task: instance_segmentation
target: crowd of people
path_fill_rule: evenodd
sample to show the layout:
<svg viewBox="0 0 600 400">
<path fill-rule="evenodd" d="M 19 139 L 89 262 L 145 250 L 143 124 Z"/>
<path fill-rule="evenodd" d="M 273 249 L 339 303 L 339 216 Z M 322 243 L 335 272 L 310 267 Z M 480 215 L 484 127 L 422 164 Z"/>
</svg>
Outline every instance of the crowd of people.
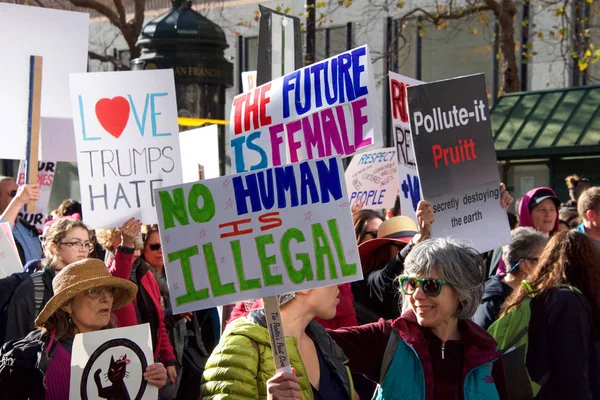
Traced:
<svg viewBox="0 0 600 400">
<path fill-rule="evenodd" d="M 18 216 L 24 205 L 39 198 L 39 187 L 32 185 L 17 186 L 12 178 L 0 177 L 0 218 L 10 224 L 24 270 L 0 280 L 0 397 L 14 399 L 69 399 L 70 363 L 74 334 L 149 323 L 155 362 L 145 370 L 143 380 L 159 388 L 159 399 L 532 399 L 600 399 L 600 187 L 591 186 L 589 181 L 573 175 L 566 179 L 570 199 L 562 204 L 551 187 L 533 188 L 515 203 L 516 215 L 508 211 L 514 201 L 502 184 L 500 204 L 506 210 L 511 230 L 511 242 L 483 255 L 465 243 L 452 238 L 430 238 L 435 218 L 432 204 L 425 200 L 418 203 L 416 222 L 400 213 L 399 206 L 384 213 L 353 206 L 352 214 L 364 279 L 353 283 L 300 291 L 278 296 L 292 374 L 275 370 L 265 313 L 260 300 L 236 303 L 220 316 L 216 308 L 174 315 L 171 306 L 158 227 L 131 218 L 119 228 L 89 230 L 79 203 L 69 199 L 53 212 L 40 232 Z"/>
</svg>

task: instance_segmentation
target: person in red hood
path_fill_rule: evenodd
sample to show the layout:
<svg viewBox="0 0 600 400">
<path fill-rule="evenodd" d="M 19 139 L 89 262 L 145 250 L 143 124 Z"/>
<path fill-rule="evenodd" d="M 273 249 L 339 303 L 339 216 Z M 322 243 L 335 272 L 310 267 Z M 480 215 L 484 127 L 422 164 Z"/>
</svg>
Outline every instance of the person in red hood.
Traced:
<svg viewBox="0 0 600 400">
<path fill-rule="evenodd" d="M 529 191 L 524 195 L 519 204 L 519 226 L 524 227 L 531 227 L 544 234 L 550 236 L 559 231 L 559 214 L 560 202 L 555 193 L 550 187 L 538 187 Z M 506 275 L 506 266 L 500 258 L 497 268 L 497 275 L 503 276 Z"/>
</svg>

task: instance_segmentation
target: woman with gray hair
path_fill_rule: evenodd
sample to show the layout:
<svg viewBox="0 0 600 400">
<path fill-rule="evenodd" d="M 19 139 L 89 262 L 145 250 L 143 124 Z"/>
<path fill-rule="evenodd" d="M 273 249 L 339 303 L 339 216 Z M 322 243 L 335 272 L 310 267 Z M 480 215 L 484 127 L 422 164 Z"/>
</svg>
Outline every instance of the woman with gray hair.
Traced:
<svg viewBox="0 0 600 400">
<path fill-rule="evenodd" d="M 422 399 L 443 399 L 468 398 L 507 399 L 503 364 L 500 352 L 496 350 L 496 342 L 488 333 L 469 320 L 474 313 L 482 297 L 484 273 L 482 260 L 476 250 L 453 239 L 439 238 L 428 240 L 416 245 L 406 258 L 404 265 L 404 275 L 399 277 L 404 313 L 393 321 L 380 320 L 376 323 L 330 331 L 330 335 L 344 351 L 349 360 L 351 372 L 363 374 L 380 385 L 375 398 L 380 400 L 401 398 Z"/>
<path fill-rule="evenodd" d="M 487 330 L 490 325 L 498 318 L 501 307 L 505 300 L 534 269 L 537 264 L 538 259 L 544 248 L 548 240 L 544 234 L 530 227 L 520 227 L 511 231 L 511 243 L 503 247 L 502 252 L 502 259 L 507 268 L 507 274 L 504 276 L 494 276 L 486 282 L 483 298 L 472 320 L 478 325 Z"/>
</svg>

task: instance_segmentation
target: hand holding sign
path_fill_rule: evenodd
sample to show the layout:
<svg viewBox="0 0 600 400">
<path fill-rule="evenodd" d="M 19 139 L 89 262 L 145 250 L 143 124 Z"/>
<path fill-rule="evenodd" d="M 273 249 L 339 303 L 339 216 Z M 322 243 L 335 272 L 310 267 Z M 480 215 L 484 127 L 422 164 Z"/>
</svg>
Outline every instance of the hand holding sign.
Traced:
<svg viewBox="0 0 600 400">
<path fill-rule="evenodd" d="M 18 190 L 16 195 L 14 201 L 23 206 L 30 202 L 34 202 L 38 200 L 40 196 L 40 191 L 41 185 L 37 184 L 35 185 L 31 185 L 27 185 L 21 186 Z"/>
<path fill-rule="evenodd" d="M 267 381 L 267 399 L 272 400 L 301 400 L 302 398 L 300 391 L 299 380 L 296 374 L 295 368 L 292 368 L 292 374 L 283 372 L 278 373 Z"/>
<path fill-rule="evenodd" d="M 514 200 L 512 196 L 506 191 L 506 187 L 504 183 L 500 183 L 501 199 L 501 204 L 504 210 L 508 212 L 508 209 L 513 202 Z"/>
<path fill-rule="evenodd" d="M 435 220 L 435 215 L 433 211 L 433 207 L 431 203 L 425 200 L 422 200 L 418 203 L 416 215 L 417 221 L 419 227 L 419 231 L 413 238 L 413 243 L 417 244 L 431 237 L 431 227 Z"/>
<path fill-rule="evenodd" d="M 144 380 L 148 381 L 148 384 L 153 385 L 159 388 L 163 387 L 166 383 L 167 377 L 167 371 L 162 363 L 155 363 L 148 366 L 145 371 L 143 375 Z"/>
</svg>

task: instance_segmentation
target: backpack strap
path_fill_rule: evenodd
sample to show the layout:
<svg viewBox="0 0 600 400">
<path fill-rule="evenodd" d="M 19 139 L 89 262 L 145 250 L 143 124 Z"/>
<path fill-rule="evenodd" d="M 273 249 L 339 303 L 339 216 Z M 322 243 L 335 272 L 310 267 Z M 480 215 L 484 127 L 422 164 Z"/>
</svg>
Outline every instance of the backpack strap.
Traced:
<svg viewBox="0 0 600 400">
<path fill-rule="evenodd" d="M 44 287 L 43 274 L 43 270 L 38 272 L 31 276 L 34 288 L 35 313 L 36 318 L 41 311 L 42 305 L 44 302 Z"/>
<path fill-rule="evenodd" d="M 392 328 L 392 332 L 388 341 L 384 354 L 382 361 L 380 373 L 379 384 L 382 383 L 388 370 L 395 355 L 396 350 L 401 339 L 399 334 Z"/>
</svg>

